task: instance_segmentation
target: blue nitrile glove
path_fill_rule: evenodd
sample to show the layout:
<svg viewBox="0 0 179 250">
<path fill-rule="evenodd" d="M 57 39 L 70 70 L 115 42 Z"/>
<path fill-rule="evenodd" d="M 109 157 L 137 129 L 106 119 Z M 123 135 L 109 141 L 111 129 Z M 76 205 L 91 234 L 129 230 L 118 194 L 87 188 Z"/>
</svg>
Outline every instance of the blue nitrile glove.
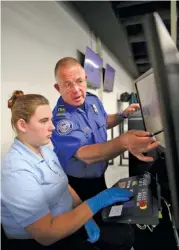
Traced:
<svg viewBox="0 0 179 250">
<path fill-rule="evenodd" d="M 92 243 L 96 242 L 99 239 L 100 235 L 100 230 L 98 226 L 94 220 L 92 219 L 91 219 L 87 221 L 84 226 L 87 232 L 88 236 L 88 241 Z"/>
<path fill-rule="evenodd" d="M 95 196 L 85 201 L 88 205 L 93 213 L 95 214 L 100 210 L 105 207 L 113 204 L 117 202 L 124 201 L 128 201 L 131 196 L 132 198 L 133 194 L 133 193 L 125 189 L 124 189 L 117 187 L 112 187 L 101 192 Z"/>
</svg>

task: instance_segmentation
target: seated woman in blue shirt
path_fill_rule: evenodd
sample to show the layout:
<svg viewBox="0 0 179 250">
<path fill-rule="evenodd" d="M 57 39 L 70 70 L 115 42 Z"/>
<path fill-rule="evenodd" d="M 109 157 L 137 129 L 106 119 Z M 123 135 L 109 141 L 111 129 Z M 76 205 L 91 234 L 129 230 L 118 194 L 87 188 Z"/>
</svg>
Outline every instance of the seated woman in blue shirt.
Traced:
<svg viewBox="0 0 179 250">
<path fill-rule="evenodd" d="M 47 146 L 50 140 L 54 127 L 52 123 L 52 112 L 47 99 L 41 95 L 33 94 L 23 95 L 22 91 L 16 91 L 10 100 L 9 104 L 12 114 L 11 123 L 17 134 L 15 140 L 3 161 L 2 172 L 2 189 L 1 206 L 2 224 L 6 235 L 10 240 L 14 249 L 24 249 L 29 246 L 34 250 L 43 248 L 50 249 L 89 249 L 130 249 L 133 241 L 133 234 L 129 225 L 102 225 L 98 226 L 91 217 L 104 207 L 119 201 L 126 201 L 133 195 L 126 190 L 118 188 L 110 188 L 87 200 L 83 203 L 77 194 L 68 184 L 68 179 L 60 165 L 57 157 L 51 148 Z"/>
</svg>

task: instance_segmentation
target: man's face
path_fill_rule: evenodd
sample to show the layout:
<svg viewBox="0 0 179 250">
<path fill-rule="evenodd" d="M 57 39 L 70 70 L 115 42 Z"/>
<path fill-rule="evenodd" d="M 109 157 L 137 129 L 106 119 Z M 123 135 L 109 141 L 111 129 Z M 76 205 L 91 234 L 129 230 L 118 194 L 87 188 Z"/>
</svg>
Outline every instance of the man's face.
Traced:
<svg viewBox="0 0 179 250">
<path fill-rule="evenodd" d="M 83 104 L 85 100 L 87 87 L 86 82 L 86 78 L 84 69 L 79 65 L 76 65 L 72 66 L 68 66 L 60 68 L 57 72 L 56 77 L 58 82 L 59 90 L 60 94 L 61 94 L 64 101 L 69 104 L 73 106 L 79 106 Z"/>
<path fill-rule="evenodd" d="M 45 145 L 49 143 L 52 133 L 53 129 L 54 131 L 54 126 L 52 122 L 52 113 L 51 109 L 49 105 L 40 105 L 42 106 L 38 106 L 35 112 L 30 119 L 30 120 L 26 125 L 25 130 L 26 128 L 26 137 L 29 144 L 35 147 L 37 147 Z"/>
</svg>

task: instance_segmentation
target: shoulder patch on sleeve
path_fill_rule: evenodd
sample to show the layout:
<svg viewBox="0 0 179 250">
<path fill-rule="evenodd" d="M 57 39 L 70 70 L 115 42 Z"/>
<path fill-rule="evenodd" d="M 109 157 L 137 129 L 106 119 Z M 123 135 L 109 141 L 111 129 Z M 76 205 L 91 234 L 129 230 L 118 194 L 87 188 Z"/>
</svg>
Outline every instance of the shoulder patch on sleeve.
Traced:
<svg viewBox="0 0 179 250">
<path fill-rule="evenodd" d="M 62 135 L 66 135 L 71 132 L 73 128 L 73 124 L 72 121 L 71 121 L 67 119 L 63 119 L 61 120 L 57 123 L 57 127 L 56 127 L 58 134 Z"/>
</svg>

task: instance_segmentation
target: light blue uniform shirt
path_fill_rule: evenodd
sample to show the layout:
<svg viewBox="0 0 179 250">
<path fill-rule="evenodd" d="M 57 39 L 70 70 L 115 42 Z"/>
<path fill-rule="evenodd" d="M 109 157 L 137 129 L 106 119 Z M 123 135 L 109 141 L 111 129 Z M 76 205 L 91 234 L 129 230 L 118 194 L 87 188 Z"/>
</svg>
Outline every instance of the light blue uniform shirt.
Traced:
<svg viewBox="0 0 179 250">
<path fill-rule="evenodd" d="M 24 228 L 46 215 L 50 213 L 55 216 L 72 210 L 72 197 L 68 188 L 68 180 L 54 152 L 47 146 L 42 146 L 41 148 L 42 158 L 33 152 L 18 140 L 16 138 L 11 148 L 5 157 L 2 164 L 2 185 L 1 208 L 2 224 L 8 238 L 25 239 L 31 238 L 27 231 Z"/>
<path fill-rule="evenodd" d="M 107 161 L 103 161 L 96 163 L 92 164 L 88 164 L 74 157 L 74 155 L 78 150 L 81 146 L 103 143 L 107 141 L 107 133 L 106 124 L 107 114 L 101 102 L 98 97 L 94 95 L 87 92 L 87 93 L 84 105 L 84 110 L 78 107 L 75 107 L 68 104 L 60 97 L 53 111 L 53 121 L 55 128 L 52 135 L 52 142 L 54 146 L 54 150 L 66 174 L 76 177 L 83 178 L 90 178 L 99 177 L 104 174 L 107 167 Z"/>
</svg>

